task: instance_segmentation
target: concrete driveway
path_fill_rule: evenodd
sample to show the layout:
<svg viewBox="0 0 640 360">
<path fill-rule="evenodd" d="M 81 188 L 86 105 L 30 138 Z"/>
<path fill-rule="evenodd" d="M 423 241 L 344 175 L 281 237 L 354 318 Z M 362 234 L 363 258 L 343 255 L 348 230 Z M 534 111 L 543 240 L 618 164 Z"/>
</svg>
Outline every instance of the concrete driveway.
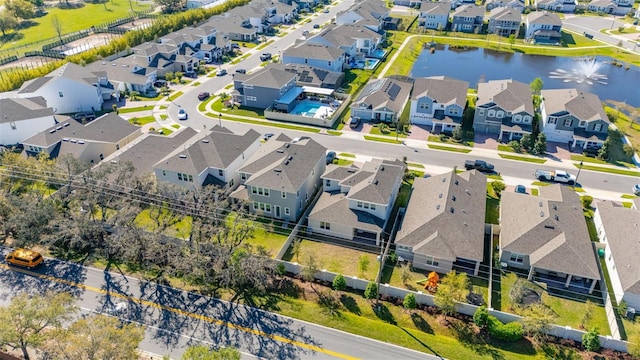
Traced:
<svg viewBox="0 0 640 360">
<path fill-rule="evenodd" d="M 480 134 L 476 133 L 474 136 L 474 147 L 476 147 L 486 149 L 497 150 L 498 146 L 498 142 L 495 135 L 484 134 Z"/>
</svg>

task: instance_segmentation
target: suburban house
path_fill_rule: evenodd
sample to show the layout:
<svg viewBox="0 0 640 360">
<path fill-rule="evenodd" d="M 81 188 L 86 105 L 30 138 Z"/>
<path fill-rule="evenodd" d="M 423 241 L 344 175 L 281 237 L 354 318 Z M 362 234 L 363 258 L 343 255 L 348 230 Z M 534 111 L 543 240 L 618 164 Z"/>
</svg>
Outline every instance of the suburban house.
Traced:
<svg viewBox="0 0 640 360">
<path fill-rule="evenodd" d="M 244 106 L 263 109 L 272 108 L 282 110 L 291 111 L 295 105 L 295 100 L 302 92 L 302 88 L 296 85 L 297 74 L 273 67 L 267 67 L 252 74 L 236 74 L 234 77 L 234 86 L 235 90 L 231 93 L 234 102 L 240 103 Z"/>
<path fill-rule="evenodd" d="M 267 13 L 268 20 L 267 21 L 271 24 L 289 24 L 295 21 L 298 15 L 298 6 L 296 3 L 288 4 L 278 1 L 265 0 L 261 3 L 256 3 L 259 5 L 263 5 Z"/>
<path fill-rule="evenodd" d="M 536 0 L 535 3 L 537 10 L 542 11 L 540 10 L 545 10 L 568 13 L 574 12 L 577 6 L 577 0 Z"/>
<path fill-rule="evenodd" d="M 209 62 L 216 60 L 232 50 L 231 45 L 222 34 L 217 34 L 216 28 L 212 23 L 208 22 L 195 28 L 186 28 L 167 35 L 159 39 L 161 44 L 172 45 L 179 49 L 179 55 L 185 55 L 190 61 L 185 65 L 193 70 L 198 67 L 197 61 L 203 60 Z"/>
<path fill-rule="evenodd" d="M 451 9 L 456 9 L 461 6 L 468 4 L 475 4 L 475 1 L 473 0 L 452 0 L 450 1 L 451 7 Z"/>
<path fill-rule="evenodd" d="M 568 143 L 572 150 L 597 150 L 602 146 L 608 135 L 609 120 L 600 100 L 597 95 L 573 88 L 571 89 L 559 89 L 541 90 L 541 96 L 542 100 L 540 105 L 542 129 L 548 141 L 559 142 L 564 144 Z"/>
<path fill-rule="evenodd" d="M 519 32 L 522 20 L 522 15 L 520 10 L 509 7 L 497 7 L 490 11 L 488 18 L 488 24 L 487 33 L 494 34 L 506 37 L 513 35 L 517 37 Z"/>
<path fill-rule="evenodd" d="M 147 133 L 141 136 L 119 151 L 106 158 L 104 163 L 118 164 L 122 165 L 129 164 L 133 167 L 133 176 L 150 177 L 154 175 L 154 164 L 167 156 L 176 149 L 183 148 L 183 144 L 198 134 L 197 132 L 190 127 L 183 127 L 168 135 L 163 135 L 152 132 Z"/>
<path fill-rule="evenodd" d="M 623 301 L 630 307 L 636 310 L 640 310 L 640 272 L 640 234 L 640 209 L 629 208 L 607 201 L 598 202 L 596 211 L 593 218 L 600 243 L 604 244 L 604 258 L 610 280 L 609 284 L 612 288 L 617 304 Z"/>
<path fill-rule="evenodd" d="M 22 142 L 23 139 L 29 138 L 53 126 L 57 123 L 52 108 L 47 107 L 46 100 L 42 97 L 35 97 L 31 98 L 12 98 L 0 99 L 0 145 L 14 145 Z"/>
<path fill-rule="evenodd" d="M 26 81 L 14 95 L 21 98 L 41 97 L 45 99 L 47 107 L 52 108 L 55 114 L 67 114 L 79 112 L 89 112 L 101 110 L 103 101 L 111 97 L 113 90 L 106 73 L 96 72 L 73 63 L 68 62 L 44 76 Z"/>
<path fill-rule="evenodd" d="M 444 30 L 446 29 L 449 21 L 449 14 L 451 10 L 451 4 L 447 1 L 438 1 L 436 2 L 424 1 L 419 4 L 418 26 L 424 27 L 425 29 Z"/>
<path fill-rule="evenodd" d="M 503 7 L 512 8 L 519 11 L 521 13 L 523 12 L 525 7 L 524 3 L 519 0 L 488 0 L 484 3 L 488 12 L 496 8 Z"/>
<path fill-rule="evenodd" d="M 482 6 L 478 6 L 474 4 L 467 4 L 457 8 L 451 15 L 451 31 L 471 33 L 480 33 L 482 29 L 484 18 L 485 8 Z"/>
<path fill-rule="evenodd" d="M 345 59 L 345 51 L 336 47 L 318 44 L 306 43 L 302 43 L 298 45 L 290 47 L 282 52 L 282 63 L 287 64 L 300 64 L 307 65 L 326 70 L 336 72 L 342 72 L 344 67 Z"/>
<path fill-rule="evenodd" d="M 224 15 L 230 17 L 236 17 L 242 20 L 240 22 L 243 27 L 252 28 L 259 34 L 267 32 L 270 27 L 269 23 L 267 21 L 269 17 L 262 4 L 257 4 L 249 3 L 249 4 L 231 9 Z"/>
<path fill-rule="evenodd" d="M 474 275 L 478 275 L 480 264 L 483 260 L 484 246 L 486 199 L 486 176 L 475 170 L 456 174 L 455 171 L 427 178 L 414 178 L 413 188 L 405 214 L 395 239 L 396 254 L 411 262 L 413 267 L 441 273 L 447 273 L 454 269 L 468 272 Z"/>
<path fill-rule="evenodd" d="M 269 66 L 281 69 L 296 74 L 297 77 L 296 82 L 297 86 L 331 89 L 338 89 L 342 84 L 344 77 L 344 72 L 339 72 L 327 71 L 327 70 L 310 66 L 298 64 L 275 64 L 274 63 L 267 65 Z"/>
<path fill-rule="evenodd" d="M 217 126 L 210 131 L 193 138 L 158 162 L 154 165 L 155 175 L 157 180 L 171 183 L 189 188 L 195 188 L 210 185 L 214 185 L 227 190 L 233 190 L 240 184 L 238 170 L 245 160 L 252 156 L 259 149 L 261 135 L 252 129 L 241 135 L 235 134 L 228 129 Z"/>
<path fill-rule="evenodd" d="M 419 8 L 422 2 L 424 1 L 418 0 L 394 0 L 393 3 L 394 6 L 402 6 L 414 8 Z"/>
<path fill-rule="evenodd" d="M 321 186 L 321 176 L 326 166 L 326 148 L 309 138 L 297 138 L 293 139 L 281 134 L 271 138 L 263 144 L 253 156 L 249 158 L 239 170 L 240 183 L 244 185 L 231 194 L 232 199 L 247 201 L 250 211 L 258 215 L 279 219 L 289 222 L 297 222 L 307 204 Z"/>
<path fill-rule="evenodd" d="M 615 1 L 613 0 L 594 0 L 588 4 L 587 9 L 594 12 L 610 14 L 624 16 L 633 10 L 633 2 L 628 0 Z"/>
<path fill-rule="evenodd" d="M 359 118 L 366 121 L 380 121 L 389 123 L 393 123 L 397 122 L 400 115 L 409 99 L 413 83 L 412 79 L 408 78 L 387 78 L 377 79 L 375 78 L 370 80 L 361 92 L 356 100 L 350 105 L 352 117 Z"/>
<path fill-rule="evenodd" d="M 348 167 L 329 164 L 322 176 L 323 192 L 308 216 L 308 226 L 311 231 L 331 237 L 335 237 L 379 245 L 385 228 L 390 219 L 391 212 L 401 185 L 406 165 L 400 160 L 391 161 L 377 159 L 363 163 L 362 169 L 352 165 Z"/>
<path fill-rule="evenodd" d="M 507 142 L 513 140 L 518 140 L 525 134 L 531 134 L 534 115 L 533 101 L 530 86 L 519 81 L 509 80 L 494 80 L 487 82 L 479 83 L 473 127 L 476 133 L 489 133 L 498 134 L 498 141 Z"/>
<path fill-rule="evenodd" d="M 127 121 L 114 113 L 108 113 L 84 125 L 70 118 L 64 120 L 60 119 L 59 123 L 23 141 L 24 148 L 27 154 L 35 156 L 42 152 L 53 158 L 69 153 L 82 162 L 97 163 L 126 145 L 130 143 L 141 135 L 140 128 L 131 124 Z"/>
<path fill-rule="evenodd" d="M 351 8 L 336 15 L 335 22 L 338 25 L 345 25 L 358 24 L 366 27 L 373 31 L 377 32 L 383 30 L 385 19 L 390 15 L 390 10 L 382 0 L 365 0 L 361 2 L 357 2 Z"/>
<path fill-rule="evenodd" d="M 524 23 L 525 27 L 525 40 L 535 44 L 539 43 L 546 44 L 560 44 L 562 37 L 561 30 L 562 26 L 562 22 L 560 18 L 557 14 L 546 11 L 539 11 L 525 15 L 525 19 Z"/>
<path fill-rule="evenodd" d="M 435 133 L 451 133 L 453 130 L 462 125 L 463 114 L 467 103 L 467 94 L 469 86 L 468 82 L 441 76 L 437 77 L 416 78 L 414 82 L 413 89 L 411 97 L 410 118 L 411 123 L 430 126 L 430 132 Z"/>
<path fill-rule="evenodd" d="M 216 35 L 217 39 L 220 34 L 224 39 L 246 42 L 255 42 L 258 38 L 258 31 L 251 25 L 249 21 L 240 17 L 241 16 L 225 14 L 223 15 L 212 16 L 206 23 L 213 25 L 216 29 Z"/>
<path fill-rule="evenodd" d="M 538 196 L 509 192 L 502 192 L 500 211 L 500 261 L 502 266 L 528 271 L 528 279 L 536 278 L 546 282 L 549 287 L 562 288 L 570 288 L 591 293 L 600 279 L 600 275 L 594 247 L 590 239 L 579 195 L 570 188 L 559 184 L 540 187 Z"/>
<path fill-rule="evenodd" d="M 339 48 L 345 52 L 350 62 L 353 58 L 353 62 L 356 57 L 364 57 L 372 55 L 379 45 L 385 38 L 385 34 L 383 31 L 379 32 L 374 31 L 365 26 L 356 24 L 354 25 L 331 25 L 325 28 L 319 33 L 307 39 L 307 43 L 319 44 Z"/>
</svg>

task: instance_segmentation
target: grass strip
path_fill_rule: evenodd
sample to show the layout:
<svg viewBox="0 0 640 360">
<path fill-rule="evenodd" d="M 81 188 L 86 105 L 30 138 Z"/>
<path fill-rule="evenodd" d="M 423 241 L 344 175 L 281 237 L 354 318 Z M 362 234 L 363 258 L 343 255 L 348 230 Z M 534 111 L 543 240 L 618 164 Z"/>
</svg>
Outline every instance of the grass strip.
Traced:
<svg viewBox="0 0 640 360">
<path fill-rule="evenodd" d="M 273 127 L 293 130 L 309 132 L 314 133 L 319 133 L 320 129 L 299 126 L 281 123 L 273 122 L 269 122 L 262 120 L 255 120 L 243 118 L 238 118 L 230 116 L 227 116 L 223 114 L 222 119 L 227 120 L 239 122 Z M 218 114 L 211 113 L 207 112 L 205 115 L 212 118 L 216 119 L 218 118 Z"/>
<path fill-rule="evenodd" d="M 400 144 L 402 143 L 402 141 L 393 139 L 391 138 L 385 138 L 374 136 L 364 136 L 364 138 L 365 140 L 381 142 L 387 143 Z"/>
<path fill-rule="evenodd" d="M 520 161 L 535 163 L 542 164 L 546 162 L 548 160 L 544 159 L 527 157 L 514 155 L 504 154 L 498 153 L 498 154 L 501 158 L 513 160 Z"/>
<path fill-rule="evenodd" d="M 183 92 L 181 91 L 179 91 L 175 93 L 168 97 L 168 100 L 171 101 L 175 100 L 176 99 L 182 95 L 183 95 Z"/>
<path fill-rule="evenodd" d="M 620 169 L 604 167 L 588 165 L 582 165 L 581 167 L 579 163 L 574 163 L 575 167 L 580 169 L 594 171 L 623 175 L 629 176 L 640 177 L 640 172 L 636 171 Z"/>
<path fill-rule="evenodd" d="M 428 148 L 436 150 L 441 150 L 455 152 L 464 153 L 468 153 L 472 151 L 471 149 L 466 149 L 454 147 L 437 145 L 432 144 L 428 144 Z"/>
<path fill-rule="evenodd" d="M 145 105 L 144 106 L 128 108 L 118 108 L 118 114 L 122 114 L 136 112 L 151 110 L 153 110 L 153 106 Z"/>
</svg>

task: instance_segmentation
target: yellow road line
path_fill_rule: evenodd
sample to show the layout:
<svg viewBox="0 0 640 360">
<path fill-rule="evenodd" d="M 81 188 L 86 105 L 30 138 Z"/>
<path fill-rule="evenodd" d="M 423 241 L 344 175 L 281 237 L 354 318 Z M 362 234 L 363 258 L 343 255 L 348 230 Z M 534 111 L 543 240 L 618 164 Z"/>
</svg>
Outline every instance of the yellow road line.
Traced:
<svg viewBox="0 0 640 360">
<path fill-rule="evenodd" d="M 112 296 L 162 310 L 172 312 L 184 316 L 221 326 L 225 326 L 229 328 L 264 337 L 284 343 L 292 345 L 346 360 L 358 360 L 358 358 L 316 346 L 277 335 L 269 334 L 262 331 L 220 320 L 209 316 L 197 314 L 168 306 L 159 304 L 154 302 L 109 291 L 88 285 L 33 272 L 22 269 L 9 266 L 5 264 L 0 264 L 1 268 L 14 270 L 28 275 L 82 289 L 100 294 Z"/>
</svg>

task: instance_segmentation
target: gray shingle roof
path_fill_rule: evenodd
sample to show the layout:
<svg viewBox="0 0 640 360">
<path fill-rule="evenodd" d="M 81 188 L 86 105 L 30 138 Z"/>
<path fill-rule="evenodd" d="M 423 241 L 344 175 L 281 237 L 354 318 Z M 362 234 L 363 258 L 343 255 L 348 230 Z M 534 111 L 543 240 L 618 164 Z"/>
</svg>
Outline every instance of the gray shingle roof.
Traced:
<svg viewBox="0 0 640 360">
<path fill-rule="evenodd" d="M 534 113 L 533 103 L 530 86 L 524 83 L 510 79 L 506 80 L 494 80 L 478 84 L 478 93 L 477 106 L 493 103 L 506 111 L 513 113 L 524 112 L 533 115 Z"/>
<path fill-rule="evenodd" d="M 343 193 L 337 192 L 323 192 L 318 200 L 309 214 L 309 218 L 313 218 L 333 224 L 339 224 L 379 233 L 383 230 L 384 220 L 377 217 L 364 211 L 356 210 L 349 208 L 349 201 L 345 193 Z"/>
<path fill-rule="evenodd" d="M 191 139 L 180 148 L 174 151 L 166 157 L 154 165 L 155 168 L 196 175 L 201 173 L 209 167 L 217 169 L 226 169 L 234 161 L 240 157 L 253 144 L 260 139 L 260 134 L 252 129 L 242 135 L 238 135 L 224 131 L 215 131 L 220 127 L 216 127 L 210 132 Z"/>
<path fill-rule="evenodd" d="M 520 11 L 515 9 L 511 7 L 498 7 L 491 10 L 488 16 L 490 20 L 498 21 L 521 22 L 522 20 L 522 15 Z"/>
<path fill-rule="evenodd" d="M 472 17 L 474 18 L 479 17 L 483 17 L 486 9 L 482 6 L 478 6 L 474 4 L 468 4 L 459 7 L 455 9 L 452 15 L 453 18 L 458 17 Z"/>
<path fill-rule="evenodd" d="M 413 83 L 390 78 L 385 78 L 381 79 L 374 79 L 370 80 L 361 92 L 356 100 L 352 103 L 351 107 L 354 108 L 364 105 L 369 106 L 374 109 L 386 107 L 398 113 L 402 111 L 408 98 L 412 88 Z"/>
<path fill-rule="evenodd" d="M 609 120 L 603 107 L 600 98 L 596 95 L 588 92 L 584 92 L 574 88 L 569 89 L 560 89 L 542 90 L 541 94 L 547 115 L 559 113 L 566 111 L 578 119 L 586 121 L 602 120 L 609 123 Z"/>
<path fill-rule="evenodd" d="M 298 190 L 310 175 L 319 161 L 324 161 L 326 156 L 326 148 L 312 139 L 304 139 L 297 142 L 289 142 L 287 138 L 278 136 L 264 143 L 260 148 L 238 171 L 251 174 L 246 184 L 290 193 Z"/>
<path fill-rule="evenodd" d="M 420 7 L 419 11 L 423 13 L 434 15 L 448 15 L 451 10 L 451 3 L 447 1 L 439 1 L 435 2 L 429 1 L 420 1 Z"/>
<path fill-rule="evenodd" d="M 248 74 L 246 78 L 243 82 L 243 84 L 249 84 L 254 86 L 258 86 L 262 87 L 279 89 L 283 87 L 292 80 L 296 78 L 296 74 L 283 70 L 272 67 L 268 67 L 261 71 L 259 71 L 253 74 Z"/>
<path fill-rule="evenodd" d="M 346 46 L 350 46 L 358 39 L 373 39 L 380 40 L 382 36 L 376 32 L 362 25 L 356 24 L 351 24 L 347 25 L 334 25 L 324 28 L 318 35 L 314 35 L 324 39 L 335 47 Z"/>
<path fill-rule="evenodd" d="M 344 51 L 338 48 L 334 47 L 327 46 L 319 44 L 303 43 L 297 46 L 288 48 L 284 53 L 285 56 L 313 59 L 321 60 L 334 61 L 344 56 Z"/>
<path fill-rule="evenodd" d="M 468 82 L 450 78 L 442 77 L 429 77 L 425 78 L 415 78 L 411 99 L 416 100 L 422 97 L 428 97 L 434 100 L 438 103 L 447 105 L 452 104 L 456 104 L 463 108 L 466 106 L 466 97 L 469 86 Z"/>
<path fill-rule="evenodd" d="M 85 83 L 93 86 L 99 81 L 96 75 L 87 69 L 79 65 L 69 62 L 68 62 L 44 76 L 24 83 L 18 92 L 19 93 L 30 93 L 38 90 L 45 84 L 54 79 L 60 77 L 62 77 Z"/>
<path fill-rule="evenodd" d="M 540 188 L 539 196 L 533 196 L 509 192 L 503 192 L 501 201 L 500 214 L 500 246 L 502 250 L 529 256 L 531 266 L 556 272 L 569 274 L 592 279 L 600 279 L 595 253 L 592 246 L 583 213 L 579 196 L 569 188 L 558 184 Z"/>
<path fill-rule="evenodd" d="M 45 99 L 42 97 L 33 97 L 29 98 L 12 98 L 0 99 L 0 123 L 5 123 L 9 122 L 25 120 L 50 116 L 53 123 L 53 112 L 52 108 L 47 107 Z"/>
<path fill-rule="evenodd" d="M 383 161 L 373 160 L 364 164 L 362 172 L 369 174 L 366 178 L 351 187 L 347 195 L 348 198 L 353 200 L 384 205 L 388 203 L 391 196 L 399 184 L 404 173 L 405 165 L 400 161 Z"/>
<path fill-rule="evenodd" d="M 479 261 L 483 261 L 485 208 L 486 196 L 486 176 L 474 170 L 458 174 L 454 172 L 426 178 L 414 178 L 413 189 L 401 227 L 398 231 L 395 242 L 400 245 L 413 247 L 413 252 L 451 261 L 460 258 Z"/>
<path fill-rule="evenodd" d="M 557 14 L 546 11 L 537 11 L 526 15 L 527 22 L 530 24 L 542 24 L 556 26 L 562 26 L 562 22 L 560 18 Z"/>
<path fill-rule="evenodd" d="M 601 219 L 604 232 L 605 232 L 608 246 L 613 258 L 616 268 L 616 272 L 621 284 L 623 290 L 636 294 L 640 294 L 640 257 L 640 210 L 636 209 L 631 209 L 616 205 L 608 201 L 598 203 L 597 210 Z"/>
</svg>

